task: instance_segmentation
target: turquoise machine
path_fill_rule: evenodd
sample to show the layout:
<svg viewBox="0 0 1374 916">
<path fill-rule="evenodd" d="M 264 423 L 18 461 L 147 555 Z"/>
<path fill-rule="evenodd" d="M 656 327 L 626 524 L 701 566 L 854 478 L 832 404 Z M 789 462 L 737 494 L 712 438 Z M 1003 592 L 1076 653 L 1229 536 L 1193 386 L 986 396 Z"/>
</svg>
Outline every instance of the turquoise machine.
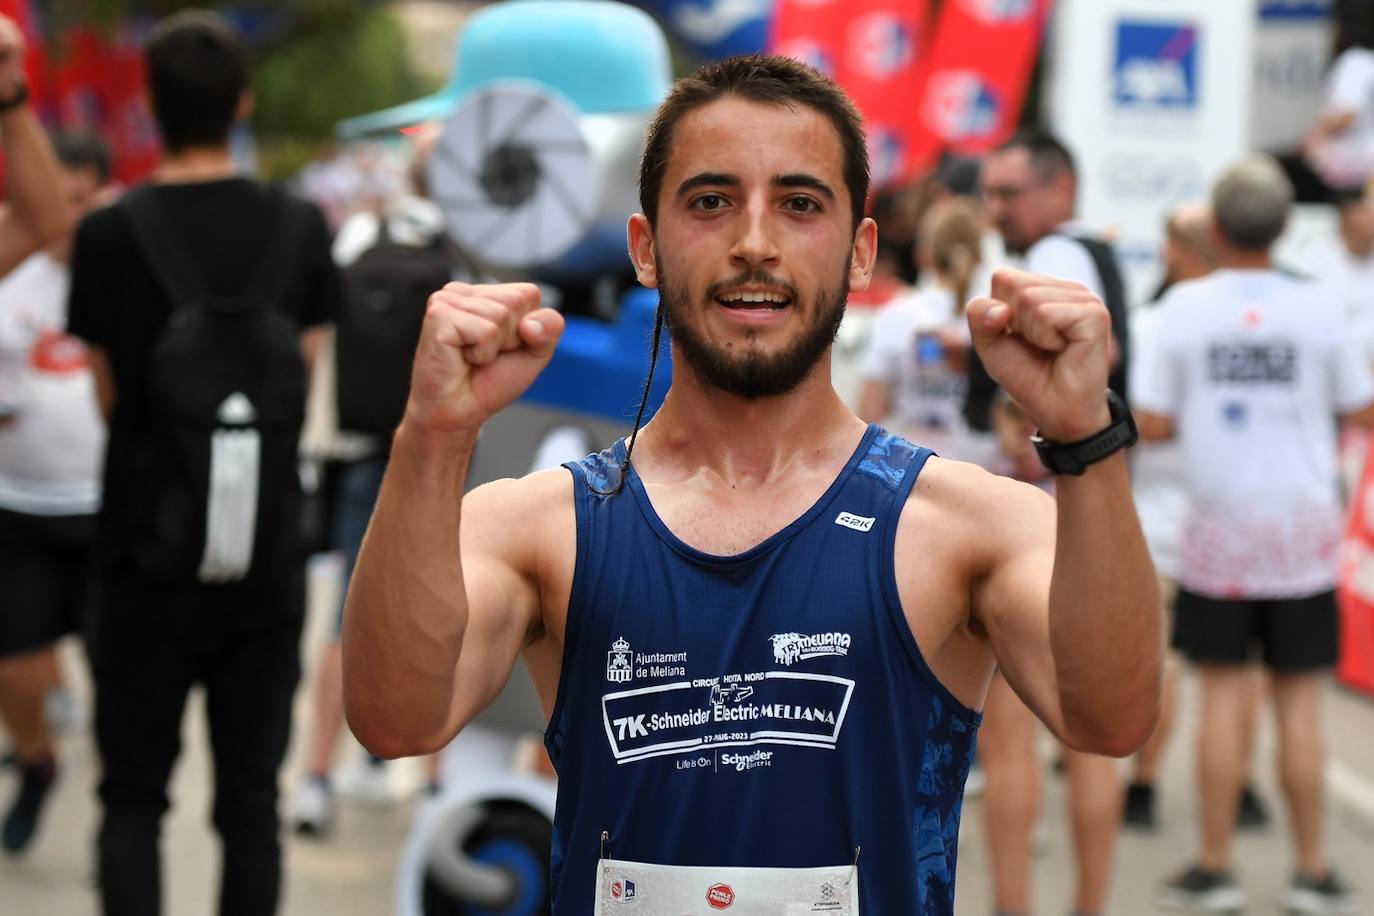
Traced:
<svg viewBox="0 0 1374 916">
<path fill-rule="evenodd" d="M 340 123 L 337 131 L 345 140 L 441 119 L 444 131 L 428 163 L 429 194 L 445 211 L 449 234 L 468 259 L 493 278 L 535 280 L 549 289 L 551 301 L 569 286 L 600 291 L 606 320 L 573 315 L 550 365 L 520 401 L 487 422 L 476 451 L 469 485 L 527 473 L 601 448 L 630 430 L 648 364 L 648 344 L 657 302 L 654 292 L 636 288 L 615 299 L 628 265 L 624 224 L 637 207 L 638 160 L 648 122 L 672 82 L 667 43 L 656 21 L 637 8 L 604 0 L 512 0 L 484 8 L 469 20 L 458 42 L 450 83 L 433 96 Z M 446 914 L 539 914 L 548 912 L 548 862 L 555 786 L 550 778 L 516 772 L 518 749 L 544 730 L 544 716 L 522 662 L 498 702 L 445 750 L 442 796 L 423 805 L 404 853 L 397 883 L 397 912 L 403 916 Z M 661 360 L 650 402 L 651 414 L 668 386 L 668 360 Z"/>
</svg>

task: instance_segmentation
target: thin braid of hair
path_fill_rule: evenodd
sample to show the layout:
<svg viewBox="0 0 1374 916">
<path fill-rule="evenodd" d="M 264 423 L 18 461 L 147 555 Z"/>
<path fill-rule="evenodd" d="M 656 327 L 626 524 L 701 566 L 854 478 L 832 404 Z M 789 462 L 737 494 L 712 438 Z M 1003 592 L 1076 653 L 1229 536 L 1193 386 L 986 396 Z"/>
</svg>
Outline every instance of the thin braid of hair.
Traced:
<svg viewBox="0 0 1374 916">
<path fill-rule="evenodd" d="M 632 432 L 627 445 L 625 458 L 620 464 L 618 478 L 614 486 L 607 490 L 596 490 L 597 494 L 603 496 L 612 496 L 617 494 L 623 489 L 631 461 L 632 454 L 649 398 L 660 350 L 661 336 L 663 325 L 663 313 L 661 305 L 656 312 L 656 318 L 652 334 L 650 362 Z"/>
</svg>

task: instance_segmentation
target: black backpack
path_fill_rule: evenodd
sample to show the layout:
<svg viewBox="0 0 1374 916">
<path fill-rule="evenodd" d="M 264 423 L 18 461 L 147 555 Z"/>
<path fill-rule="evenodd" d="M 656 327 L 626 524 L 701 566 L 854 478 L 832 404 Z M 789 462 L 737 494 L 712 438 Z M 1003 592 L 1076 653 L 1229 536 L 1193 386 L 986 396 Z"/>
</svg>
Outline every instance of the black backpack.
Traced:
<svg viewBox="0 0 1374 916">
<path fill-rule="evenodd" d="M 429 297 L 452 278 L 451 262 L 442 234 L 427 246 L 401 245 L 388 235 L 385 217 L 381 217 L 377 242 L 344 270 L 345 301 L 336 327 L 335 346 L 338 425 L 340 430 L 389 436 L 401 421 L 408 396 L 413 361 Z"/>
<path fill-rule="evenodd" d="M 146 382 L 132 448 L 135 494 L 130 550 L 138 568 L 163 578 L 215 583 L 272 581 L 290 572 L 303 558 L 300 536 L 301 491 L 296 452 L 304 417 L 307 382 L 296 323 L 281 308 L 308 216 L 307 206 L 274 189 L 272 226 L 256 276 L 241 296 L 217 297 L 208 292 L 165 218 L 155 189 L 145 186 L 128 193 L 121 205 L 174 310 L 149 351 Z"/>
</svg>

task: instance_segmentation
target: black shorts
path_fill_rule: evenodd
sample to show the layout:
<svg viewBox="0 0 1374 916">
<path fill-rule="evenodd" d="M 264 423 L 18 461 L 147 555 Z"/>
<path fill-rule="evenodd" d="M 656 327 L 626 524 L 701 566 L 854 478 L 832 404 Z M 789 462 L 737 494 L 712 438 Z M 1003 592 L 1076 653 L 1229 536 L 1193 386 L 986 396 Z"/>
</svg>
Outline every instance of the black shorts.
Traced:
<svg viewBox="0 0 1374 916">
<path fill-rule="evenodd" d="M 1216 599 L 1180 589 L 1176 603 L 1172 645 L 1195 663 L 1230 665 L 1261 660 L 1267 668 L 1282 672 L 1314 671 L 1334 667 L 1338 651 L 1338 610 L 1334 591 L 1294 599 Z"/>
<path fill-rule="evenodd" d="M 0 510 L 0 588 L 4 589 L 0 604 L 0 657 L 36 650 L 52 644 L 66 634 L 79 631 L 87 613 L 94 570 L 93 559 L 95 516 L 37 516 Z"/>
</svg>

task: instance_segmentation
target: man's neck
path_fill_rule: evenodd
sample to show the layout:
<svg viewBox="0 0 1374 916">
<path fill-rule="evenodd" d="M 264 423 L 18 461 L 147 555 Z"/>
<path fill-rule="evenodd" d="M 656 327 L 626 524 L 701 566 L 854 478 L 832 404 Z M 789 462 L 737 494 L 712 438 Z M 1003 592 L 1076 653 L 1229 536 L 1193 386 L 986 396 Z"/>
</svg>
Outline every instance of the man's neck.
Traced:
<svg viewBox="0 0 1374 916">
<path fill-rule="evenodd" d="M 1229 249 L 1224 251 L 1220 261 L 1220 266 L 1225 269 L 1242 270 L 1265 270 L 1273 268 L 1273 262 L 1268 250 L 1258 251 L 1239 249 Z"/>
<path fill-rule="evenodd" d="M 154 180 L 160 183 L 191 183 L 215 181 L 234 177 L 240 173 L 227 144 L 188 147 L 166 154 L 154 174 Z"/>
<path fill-rule="evenodd" d="M 642 433 L 636 447 L 637 467 L 663 467 L 671 478 L 687 468 L 703 469 L 733 485 L 756 485 L 770 480 L 796 466 L 835 451 L 853 450 L 865 425 L 842 402 L 831 384 L 829 352 L 798 387 L 783 395 L 749 400 L 725 393 L 704 382 L 687 367 L 680 352 L 673 350 L 674 380 L 662 406 Z"/>
</svg>

